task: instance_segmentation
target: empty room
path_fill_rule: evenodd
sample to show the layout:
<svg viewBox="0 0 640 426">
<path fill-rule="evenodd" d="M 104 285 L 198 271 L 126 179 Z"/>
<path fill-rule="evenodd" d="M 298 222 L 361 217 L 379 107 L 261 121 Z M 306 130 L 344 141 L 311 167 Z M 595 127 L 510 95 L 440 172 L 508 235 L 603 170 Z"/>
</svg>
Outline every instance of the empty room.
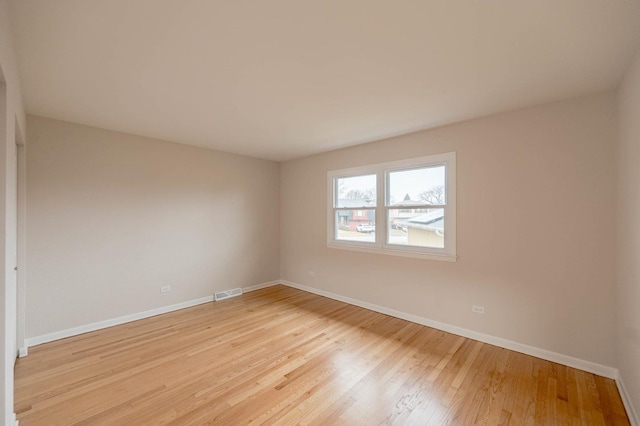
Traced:
<svg viewBox="0 0 640 426">
<path fill-rule="evenodd" d="M 640 0 L 399 0 L 272 0 L 0 0 L 0 258 L 1 314 L 0 425 L 381 425 L 640 425 Z"/>
</svg>

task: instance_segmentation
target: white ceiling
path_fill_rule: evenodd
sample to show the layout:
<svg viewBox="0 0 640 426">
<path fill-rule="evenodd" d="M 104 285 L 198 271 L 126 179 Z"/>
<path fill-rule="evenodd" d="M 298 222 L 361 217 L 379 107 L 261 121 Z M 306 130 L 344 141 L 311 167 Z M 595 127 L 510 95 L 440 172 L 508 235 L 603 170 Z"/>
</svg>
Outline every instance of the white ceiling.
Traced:
<svg viewBox="0 0 640 426">
<path fill-rule="evenodd" d="M 635 50 L 640 34 L 640 2 L 633 0 L 259 0 L 11 0 L 12 23 L 26 105 L 29 113 L 140 135 L 274 160 L 284 160 L 507 110 L 615 88 Z"/>
</svg>

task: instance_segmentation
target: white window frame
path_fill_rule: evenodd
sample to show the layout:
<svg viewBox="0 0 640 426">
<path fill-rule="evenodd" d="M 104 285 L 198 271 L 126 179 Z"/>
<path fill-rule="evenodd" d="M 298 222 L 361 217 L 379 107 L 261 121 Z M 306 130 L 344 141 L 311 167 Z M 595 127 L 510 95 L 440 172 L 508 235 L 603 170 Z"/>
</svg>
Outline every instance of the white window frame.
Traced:
<svg viewBox="0 0 640 426">
<path fill-rule="evenodd" d="M 457 258 L 456 249 L 456 152 L 449 152 L 440 154 L 338 170 L 327 171 L 327 247 L 333 248 L 400 256 L 455 262 Z M 445 166 L 445 205 L 433 207 L 444 209 L 444 221 L 445 225 L 444 248 L 420 247 L 387 243 L 388 237 L 388 215 L 391 208 L 395 209 L 402 206 L 388 206 L 389 173 L 398 171 L 430 167 Z M 367 174 L 376 174 L 376 207 L 371 209 L 375 211 L 376 232 L 374 242 L 365 242 L 342 240 L 336 238 L 337 231 L 335 221 L 336 212 L 341 209 L 336 206 L 336 183 L 338 178 L 364 175 Z"/>
</svg>

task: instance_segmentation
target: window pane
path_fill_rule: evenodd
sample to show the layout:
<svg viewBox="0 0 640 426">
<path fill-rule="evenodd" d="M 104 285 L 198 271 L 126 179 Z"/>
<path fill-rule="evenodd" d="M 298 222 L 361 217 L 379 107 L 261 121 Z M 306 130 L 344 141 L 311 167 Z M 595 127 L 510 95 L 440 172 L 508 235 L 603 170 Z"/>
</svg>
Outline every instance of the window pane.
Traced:
<svg viewBox="0 0 640 426">
<path fill-rule="evenodd" d="M 433 209 L 388 209 L 388 244 L 414 246 L 419 247 L 444 248 L 444 209 L 440 208 Z"/>
<path fill-rule="evenodd" d="M 352 210 L 336 210 L 335 222 L 336 226 L 336 240 L 340 240 L 364 242 L 375 242 L 375 210 Z"/>
<path fill-rule="evenodd" d="M 389 194 L 387 194 L 387 205 L 391 206 L 396 205 L 445 205 L 445 165 L 406 170 L 401 171 L 389 172 Z"/>
<path fill-rule="evenodd" d="M 355 176 L 335 179 L 335 192 L 336 196 L 335 207 L 376 207 L 376 174 L 369 175 Z"/>
</svg>

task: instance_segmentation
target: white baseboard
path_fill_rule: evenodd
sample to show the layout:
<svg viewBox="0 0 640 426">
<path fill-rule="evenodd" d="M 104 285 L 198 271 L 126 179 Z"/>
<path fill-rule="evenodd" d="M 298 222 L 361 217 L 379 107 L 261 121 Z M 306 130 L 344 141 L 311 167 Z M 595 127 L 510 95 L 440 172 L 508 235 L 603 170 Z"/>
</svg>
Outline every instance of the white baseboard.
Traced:
<svg viewBox="0 0 640 426">
<path fill-rule="evenodd" d="M 276 280 L 268 282 L 245 287 L 242 287 L 243 293 L 247 293 L 253 291 L 269 287 L 276 285 L 281 284 L 281 280 Z"/>
<path fill-rule="evenodd" d="M 25 339 L 25 347 L 20 348 L 20 357 L 27 356 L 29 347 L 85 333 L 142 319 L 186 308 L 213 301 L 213 296 L 208 296 L 202 298 L 137 313 L 85 325 Z M 248 292 L 280 284 L 280 280 L 267 282 L 241 288 L 244 292 Z"/>
<path fill-rule="evenodd" d="M 471 330 L 403 312 L 333 293 L 284 280 L 279 280 L 283 284 L 298 289 L 350 304 L 412 322 L 461 336 L 518 352 L 561 364 L 615 380 L 618 376 L 617 368 L 604 365 L 539 348 Z"/>
<path fill-rule="evenodd" d="M 632 403 L 630 399 L 622 378 L 620 374 L 616 378 L 616 384 L 622 400 L 629 419 L 632 426 L 640 426 L 640 418 Z"/>
<path fill-rule="evenodd" d="M 640 426 L 638 414 L 631 403 L 623 381 L 616 368 L 573 357 L 467 329 L 399 311 L 345 296 L 284 280 L 276 280 L 241 288 L 245 293 L 281 284 L 294 288 L 402 319 L 468 338 L 529 355 L 575 368 L 615 380 L 623 402 L 632 426 Z M 26 339 L 24 347 L 20 348 L 20 357 L 27 356 L 29 347 L 80 334 L 130 322 L 186 308 L 213 301 L 213 295 L 193 300 L 116 318 Z"/>
<path fill-rule="evenodd" d="M 24 347 L 19 348 L 18 355 L 19 358 L 26 357 L 28 354 L 28 347 L 26 346 Z"/>
<path fill-rule="evenodd" d="M 213 296 L 209 296 L 201 298 L 137 313 L 97 322 L 56 332 L 48 334 L 25 339 L 25 344 L 26 348 L 53 341 L 85 333 L 134 321 L 178 310 L 213 301 Z"/>
</svg>

